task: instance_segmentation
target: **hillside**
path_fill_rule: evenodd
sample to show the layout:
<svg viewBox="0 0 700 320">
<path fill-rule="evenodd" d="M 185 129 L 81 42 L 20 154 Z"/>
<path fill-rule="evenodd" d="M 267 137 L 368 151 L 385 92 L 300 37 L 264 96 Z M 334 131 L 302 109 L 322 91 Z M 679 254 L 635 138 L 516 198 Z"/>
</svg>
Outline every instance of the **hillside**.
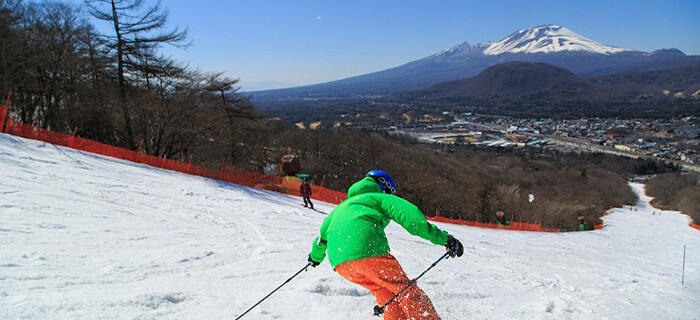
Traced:
<svg viewBox="0 0 700 320">
<path fill-rule="evenodd" d="M 320 213 L 302 208 L 297 198 L 153 168 L 0 134 L 0 169 L 4 174 L 0 184 L 2 245 L 0 249 L 0 319 L 121 319 L 126 318 L 215 319 L 236 317 L 303 266 L 313 238 L 330 205 L 317 203 Z M 504 231 L 438 224 L 465 243 L 465 255 L 457 260 L 444 260 L 418 282 L 431 298 L 443 319 L 694 319 L 700 287 L 700 232 L 687 226 L 688 218 L 673 211 L 660 212 L 649 207 L 647 197 L 634 208 L 617 209 L 605 218 L 608 227 L 598 231 L 552 234 Z M 325 261 L 320 267 L 304 272 L 243 319 L 369 319 L 375 302 L 368 292 L 340 278 Z M 410 276 L 416 276 L 442 254 L 444 249 L 412 236 L 392 223 L 387 229 L 393 253 Z M 682 245 L 688 244 L 684 287 L 680 285 Z M 641 195 L 643 185 L 632 185 Z"/>
<path fill-rule="evenodd" d="M 615 90 L 625 94 L 631 97 L 643 95 L 653 95 L 648 98 L 660 97 L 682 93 L 684 97 L 692 97 L 696 92 L 700 91 L 700 61 L 667 69 L 647 71 L 634 71 L 622 72 L 588 78 L 592 83 L 603 86 L 613 86 Z"/>
<path fill-rule="evenodd" d="M 562 68 L 542 63 L 510 62 L 490 67 L 472 78 L 438 84 L 427 89 L 397 94 L 390 98 L 408 101 L 463 100 L 470 103 L 503 104 L 520 105 L 524 104 L 543 105 L 552 105 L 566 102 L 597 103 L 605 104 L 638 101 L 670 100 L 681 97 L 691 97 L 700 87 L 700 62 L 670 69 L 651 71 L 625 72 L 589 78 L 581 78 Z"/>
<path fill-rule="evenodd" d="M 545 95 L 549 98 L 559 95 L 573 94 L 577 97 L 582 97 L 578 92 L 589 92 L 602 89 L 562 68 L 541 63 L 510 62 L 490 67 L 472 78 L 439 84 L 427 89 L 409 93 L 404 93 L 396 96 L 403 98 L 422 99 L 459 98 L 469 98 L 494 100 L 509 99 L 519 99 L 524 96 L 536 94 Z"/>
<path fill-rule="evenodd" d="M 688 215 L 693 219 L 695 223 L 700 223 L 700 174 L 696 173 L 688 173 L 686 174 L 663 174 L 654 176 L 647 184 L 647 193 L 654 196 L 653 205 L 659 208 L 677 210 Z"/>
</svg>

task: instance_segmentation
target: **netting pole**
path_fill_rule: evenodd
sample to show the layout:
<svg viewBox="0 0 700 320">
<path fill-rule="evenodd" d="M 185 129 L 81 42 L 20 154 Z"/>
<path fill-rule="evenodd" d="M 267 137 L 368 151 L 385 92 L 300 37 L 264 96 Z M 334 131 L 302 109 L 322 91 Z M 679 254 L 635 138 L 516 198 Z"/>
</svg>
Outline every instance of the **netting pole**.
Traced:
<svg viewBox="0 0 700 320">
<path fill-rule="evenodd" d="M 0 132 L 5 132 L 5 125 L 8 112 L 8 108 L 7 107 L 3 107 L 4 109 L 4 113 L 2 114 L 2 118 L 0 118 Z"/>
<path fill-rule="evenodd" d="M 326 175 L 324 174 L 322 178 L 322 179 L 318 193 L 316 196 L 317 199 L 320 199 L 321 193 L 323 189 L 323 185 L 325 180 Z"/>
<path fill-rule="evenodd" d="M 78 128 L 77 126 L 76 126 L 70 138 L 69 137 L 68 146 L 70 148 L 74 148 L 74 138 L 77 132 Z"/>
<path fill-rule="evenodd" d="M 280 162 L 279 169 L 277 179 L 277 183 L 280 184 L 281 184 L 281 177 L 282 169 L 282 165 Z"/>
<path fill-rule="evenodd" d="M 224 167 L 225 163 L 225 157 L 223 157 L 221 163 L 221 169 L 219 173 L 218 171 L 218 176 L 217 174 L 219 180 L 225 181 L 229 182 L 225 179 Z"/>
<path fill-rule="evenodd" d="M 136 157 L 136 161 L 138 162 L 138 159 L 141 153 L 144 141 L 145 140 L 141 139 L 140 143 Z"/>
<path fill-rule="evenodd" d="M 11 96 L 12 91 L 11 90 L 8 90 L 8 96 L 7 96 L 4 108 L 5 108 L 5 113 L 2 118 L 2 122 L 0 124 L 0 132 L 5 132 L 5 125 L 7 121 L 5 120 L 8 119 L 9 119 L 9 103 Z"/>
<path fill-rule="evenodd" d="M 193 157 L 193 154 L 190 154 L 189 161 L 187 169 L 187 173 L 189 174 L 190 173 L 191 165 Z"/>
</svg>

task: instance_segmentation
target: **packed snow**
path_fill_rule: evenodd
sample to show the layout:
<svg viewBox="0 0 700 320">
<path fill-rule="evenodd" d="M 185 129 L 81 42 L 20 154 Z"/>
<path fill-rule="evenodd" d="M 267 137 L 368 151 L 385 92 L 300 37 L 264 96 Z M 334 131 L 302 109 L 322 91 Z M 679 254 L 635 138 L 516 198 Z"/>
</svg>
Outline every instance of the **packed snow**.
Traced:
<svg viewBox="0 0 700 320">
<path fill-rule="evenodd" d="M 484 55 L 496 55 L 506 53 L 549 53 L 567 51 L 582 51 L 600 54 L 612 54 L 630 50 L 623 48 L 608 46 L 584 37 L 567 28 L 555 25 L 545 25 L 532 28 L 519 30 L 500 41 L 492 44 L 484 50 Z"/>
<path fill-rule="evenodd" d="M 308 252 L 322 220 L 334 206 L 316 202 L 317 211 L 305 209 L 298 198 L 145 166 L 34 141 L 0 134 L 0 299 L 0 319 L 234 319 L 305 265 Z M 462 258 L 444 260 L 417 282 L 432 299 L 442 319 L 700 319 L 700 232 L 689 227 L 687 215 L 651 209 L 639 183 L 631 185 L 642 196 L 638 206 L 614 209 L 605 219 L 607 226 L 598 231 L 563 233 L 534 233 L 438 224 L 466 244 Z M 303 272 L 242 319 L 371 319 L 375 300 L 366 290 L 343 279 L 325 262 Z M 444 248 L 412 236 L 393 223 L 386 229 L 393 252 L 410 276 L 416 276 L 444 253 Z M 681 286 L 683 245 L 687 244 L 684 282 Z"/>
</svg>

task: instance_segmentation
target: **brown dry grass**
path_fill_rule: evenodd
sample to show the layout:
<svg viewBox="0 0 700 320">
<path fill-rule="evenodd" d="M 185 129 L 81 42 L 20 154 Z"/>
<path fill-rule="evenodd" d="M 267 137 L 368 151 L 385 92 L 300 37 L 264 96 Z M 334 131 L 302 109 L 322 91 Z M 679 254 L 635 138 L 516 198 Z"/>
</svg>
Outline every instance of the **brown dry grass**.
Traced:
<svg viewBox="0 0 700 320">
<path fill-rule="evenodd" d="M 685 214 L 689 215 L 695 223 L 700 223 L 700 174 L 696 173 L 687 173 L 683 174 L 673 173 L 668 173 L 655 176 L 646 184 L 646 192 L 649 196 L 654 197 L 651 204 L 661 209 L 678 210 Z"/>
</svg>

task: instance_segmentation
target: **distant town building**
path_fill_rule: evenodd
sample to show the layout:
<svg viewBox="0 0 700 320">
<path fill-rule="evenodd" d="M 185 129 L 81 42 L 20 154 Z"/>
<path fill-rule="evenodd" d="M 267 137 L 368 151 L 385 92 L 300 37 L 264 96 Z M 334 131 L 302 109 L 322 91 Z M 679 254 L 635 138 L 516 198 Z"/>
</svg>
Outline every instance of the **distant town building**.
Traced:
<svg viewBox="0 0 700 320">
<path fill-rule="evenodd" d="M 618 144 L 619 145 L 615 145 L 615 149 L 628 152 L 632 151 L 632 148 L 626 145 L 622 145 Z"/>
</svg>

